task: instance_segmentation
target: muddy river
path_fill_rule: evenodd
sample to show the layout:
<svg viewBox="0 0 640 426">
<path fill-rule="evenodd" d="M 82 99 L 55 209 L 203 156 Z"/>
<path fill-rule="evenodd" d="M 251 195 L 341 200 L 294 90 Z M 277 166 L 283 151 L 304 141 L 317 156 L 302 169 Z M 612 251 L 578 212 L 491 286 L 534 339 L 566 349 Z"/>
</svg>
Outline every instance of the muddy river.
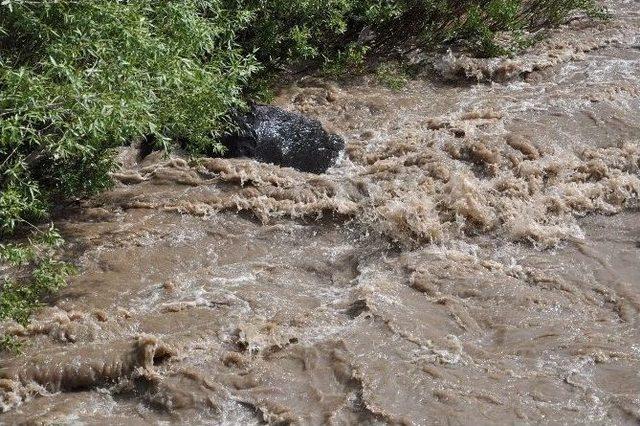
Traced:
<svg viewBox="0 0 640 426">
<path fill-rule="evenodd" d="M 274 104 L 317 118 L 348 141 L 345 154 L 327 174 L 313 175 L 241 159 L 190 160 L 175 152 L 168 158 L 157 152 L 140 159 L 134 149 L 123 150 L 114 190 L 59 213 L 57 223 L 68 242 L 67 257 L 79 266 L 79 273 L 50 306 L 39 311 L 28 328 L 6 323 L 1 328 L 25 342 L 23 354 L 0 357 L 0 423 L 146 424 L 150 423 L 229 424 L 293 423 L 306 424 L 638 424 L 640 417 L 640 1 L 613 2 L 611 21 L 600 24 L 576 19 L 524 54 L 511 59 L 481 60 L 451 55 L 432 60 L 435 68 L 394 92 L 365 77 L 344 84 L 307 77 L 281 90 Z"/>
</svg>

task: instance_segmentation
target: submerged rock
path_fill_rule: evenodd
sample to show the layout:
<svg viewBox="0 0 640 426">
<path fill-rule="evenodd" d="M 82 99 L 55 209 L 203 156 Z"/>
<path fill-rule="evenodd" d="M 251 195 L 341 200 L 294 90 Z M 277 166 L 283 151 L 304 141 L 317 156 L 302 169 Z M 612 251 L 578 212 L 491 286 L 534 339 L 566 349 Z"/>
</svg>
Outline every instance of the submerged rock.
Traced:
<svg viewBox="0 0 640 426">
<path fill-rule="evenodd" d="M 225 156 L 230 157 L 250 157 L 260 161 L 297 169 L 301 171 L 315 173 L 322 173 L 332 166 L 345 146 L 343 139 L 336 135 L 327 133 L 318 120 L 313 119 L 272 106 L 260 105 L 254 105 L 249 112 L 236 118 L 238 129 L 235 133 L 225 135 L 221 141 L 227 149 Z"/>
</svg>

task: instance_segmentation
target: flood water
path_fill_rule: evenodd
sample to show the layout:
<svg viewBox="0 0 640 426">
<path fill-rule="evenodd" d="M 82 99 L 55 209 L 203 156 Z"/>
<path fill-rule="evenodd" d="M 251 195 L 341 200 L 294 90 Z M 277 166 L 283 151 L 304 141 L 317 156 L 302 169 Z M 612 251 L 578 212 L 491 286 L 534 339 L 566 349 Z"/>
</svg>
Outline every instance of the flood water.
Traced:
<svg viewBox="0 0 640 426">
<path fill-rule="evenodd" d="M 438 73 L 415 78 L 401 91 L 388 90 L 367 77 L 343 84 L 306 77 L 279 92 L 274 104 L 318 118 L 347 141 L 345 156 L 325 175 L 313 175 L 241 159 L 188 160 L 176 152 L 169 159 L 156 152 L 141 160 L 132 148 L 123 151 L 114 190 L 61 212 L 56 222 L 69 243 L 66 256 L 79 266 L 79 274 L 26 328 L 4 323 L 2 330 L 25 341 L 24 354 L 0 357 L 0 423 L 141 424 L 145 423 L 238 424 L 285 423 L 328 424 L 638 424 L 640 420 L 640 128 L 640 1 L 612 2 L 613 18 L 604 24 L 576 20 L 522 56 L 506 60 L 479 60 L 449 56 L 435 62 Z"/>
</svg>

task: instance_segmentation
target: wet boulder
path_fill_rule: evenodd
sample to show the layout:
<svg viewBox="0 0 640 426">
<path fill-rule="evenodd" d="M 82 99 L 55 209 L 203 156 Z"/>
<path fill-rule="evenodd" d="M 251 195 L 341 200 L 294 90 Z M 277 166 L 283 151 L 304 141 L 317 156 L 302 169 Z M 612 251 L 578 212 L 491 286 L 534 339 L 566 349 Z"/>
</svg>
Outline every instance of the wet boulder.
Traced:
<svg viewBox="0 0 640 426">
<path fill-rule="evenodd" d="M 227 149 L 225 157 L 246 157 L 253 158 L 259 161 L 297 169 L 301 171 L 315 173 L 323 173 L 334 164 L 345 145 L 341 137 L 327 132 L 318 120 L 313 119 L 272 106 L 262 105 L 254 105 L 249 112 L 242 114 L 236 114 L 235 119 L 237 130 L 222 137 L 221 142 Z"/>
</svg>

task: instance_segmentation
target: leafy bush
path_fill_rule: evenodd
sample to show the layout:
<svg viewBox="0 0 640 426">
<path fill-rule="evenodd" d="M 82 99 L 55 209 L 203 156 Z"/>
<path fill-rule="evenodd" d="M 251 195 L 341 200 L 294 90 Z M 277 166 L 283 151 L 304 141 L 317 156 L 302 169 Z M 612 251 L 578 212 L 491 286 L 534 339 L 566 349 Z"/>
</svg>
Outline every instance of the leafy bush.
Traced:
<svg viewBox="0 0 640 426">
<path fill-rule="evenodd" d="M 241 90 L 256 67 L 254 60 L 234 45 L 235 32 L 248 23 L 248 16 L 223 9 L 216 2 L 188 1 L 61 1 L 53 0 L 33 1 L 4 0 L 0 17 L 0 189 L 0 231 L 11 232 L 19 222 L 43 216 L 52 197 L 82 196 L 105 188 L 110 183 L 107 174 L 113 165 L 110 149 L 147 135 L 157 136 L 157 140 L 185 138 L 195 147 L 216 146 L 211 136 L 225 127 L 224 118 L 229 108 L 242 106 Z"/>
<path fill-rule="evenodd" d="M 392 62 L 387 62 L 380 65 L 376 70 L 376 75 L 378 82 L 390 89 L 397 90 L 404 88 L 408 80 L 407 72 L 399 64 Z"/>
<path fill-rule="evenodd" d="M 222 149 L 215 137 L 227 128 L 229 110 L 244 107 L 248 95 L 255 92 L 260 82 L 282 69 L 303 61 L 322 61 L 330 74 L 342 73 L 350 64 L 363 65 L 366 53 L 401 44 L 409 40 L 426 48 L 462 40 L 480 54 L 502 53 L 494 41 L 499 31 L 521 32 L 561 22 L 573 9 L 597 12 L 591 0 L 315 0 L 0 0 L 0 237 L 5 238 L 20 229 L 31 229 L 46 219 L 52 203 L 90 195 L 110 186 L 109 172 L 114 168 L 114 148 L 145 137 L 164 145 L 180 140 L 195 154 Z M 3 288 L 0 315 L 25 319 L 20 300 L 37 301 L 43 293 L 37 277 L 46 275 L 58 283 L 69 271 L 53 261 L 34 256 L 30 261 L 35 287 L 27 285 L 24 291 L 16 281 L 6 281 Z M 393 86 L 402 85 L 402 76 L 382 67 L 378 76 Z"/>
<path fill-rule="evenodd" d="M 23 244 L 0 244 L 0 259 L 6 267 L 11 269 L 10 274 L 18 279 L 10 279 L 5 277 L 0 295 L 0 320 L 11 318 L 21 323 L 26 323 L 32 310 L 39 305 L 43 297 L 54 293 L 66 284 L 66 280 L 73 272 L 73 267 L 63 262 L 53 259 L 56 249 L 62 245 L 63 241 L 59 234 L 52 228 L 44 232 L 38 232 L 36 237 Z"/>
<path fill-rule="evenodd" d="M 15 336 L 8 335 L 4 335 L 0 337 L 0 352 L 10 352 L 16 354 L 20 354 L 22 351 L 22 342 L 18 340 Z"/>
<path fill-rule="evenodd" d="M 333 60 L 336 55 L 345 55 L 345 46 L 353 52 L 354 46 L 350 43 L 361 39 L 369 31 L 377 35 L 370 44 L 387 51 L 408 41 L 424 48 L 433 48 L 454 42 L 461 42 L 478 55 L 489 56 L 507 53 L 496 41 L 496 36 L 501 32 L 522 33 L 560 24 L 574 11 L 582 11 L 594 16 L 603 13 L 594 0 L 353 0 L 241 0 L 238 7 L 248 11 L 257 18 L 239 34 L 242 46 L 255 53 L 260 62 L 268 67 L 289 65 L 292 60 L 322 58 Z"/>
</svg>

